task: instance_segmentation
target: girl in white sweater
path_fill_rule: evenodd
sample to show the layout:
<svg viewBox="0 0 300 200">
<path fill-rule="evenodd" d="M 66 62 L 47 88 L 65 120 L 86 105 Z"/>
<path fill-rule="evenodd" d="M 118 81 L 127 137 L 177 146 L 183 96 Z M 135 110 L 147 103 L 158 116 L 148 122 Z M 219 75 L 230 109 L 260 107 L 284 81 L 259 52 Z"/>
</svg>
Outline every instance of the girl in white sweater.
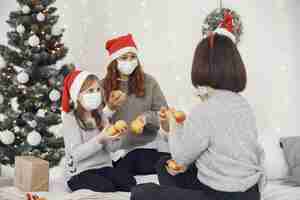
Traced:
<svg viewBox="0 0 300 200">
<path fill-rule="evenodd" d="M 263 163 L 264 153 L 257 139 L 257 131 L 254 113 L 246 100 L 239 93 L 245 89 L 247 77 L 244 65 L 234 41 L 234 36 L 228 29 L 220 28 L 199 43 L 195 51 L 191 75 L 192 83 L 198 92 L 199 103 L 192 108 L 184 124 L 177 124 L 171 115 L 161 114 L 161 124 L 170 147 L 171 157 L 164 158 L 157 164 L 157 172 L 161 186 L 153 184 L 147 184 L 138 186 L 132 190 L 132 200 L 177 200 L 181 199 L 196 200 L 200 199 L 207 200 L 260 200 L 260 194 L 264 181 L 264 174 Z M 170 159 L 174 159 L 178 166 L 170 167 Z"/>
<path fill-rule="evenodd" d="M 62 126 L 62 132 L 64 137 L 66 157 L 65 172 L 67 184 L 72 191 L 83 189 L 88 189 L 99 192 L 130 191 L 131 187 L 137 184 L 135 179 L 125 171 L 118 169 L 114 169 L 112 165 L 112 160 L 110 156 L 110 152 L 115 150 L 120 146 L 119 142 L 120 136 L 110 136 L 107 131 L 109 126 L 108 122 L 102 113 L 102 105 L 100 81 L 96 76 L 85 71 L 78 71 L 74 70 L 65 77 L 62 101 Z M 125 132 L 124 128 L 120 133 Z"/>
</svg>

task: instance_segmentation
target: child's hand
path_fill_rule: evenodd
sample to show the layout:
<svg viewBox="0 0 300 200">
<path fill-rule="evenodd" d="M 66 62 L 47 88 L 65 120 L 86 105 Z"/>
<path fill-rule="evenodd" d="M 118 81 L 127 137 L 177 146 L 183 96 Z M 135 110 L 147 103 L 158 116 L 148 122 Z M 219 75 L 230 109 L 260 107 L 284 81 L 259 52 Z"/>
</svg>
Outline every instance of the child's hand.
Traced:
<svg viewBox="0 0 300 200">
<path fill-rule="evenodd" d="M 137 135 L 141 134 L 142 133 L 143 133 L 144 128 L 146 124 L 146 119 L 144 115 L 142 115 L 138 116 L 134 121 L 132 121 L 130 126 L 132 133 L 133 133 Z"/>
<path fill-rule="evenodd" d="M 117 121 L 114 125 L 113 128 L 115 131 L 116 132 L 111 135 L 117 134 L 120 134 L 121 135 L 127 132 L 128 128 L 127 122 L 123 120 L 121 120 Z"/>
<path fill-rule="evenodd" d="M 127 130 L 127 128 L 121 129 L 117 129 L 113 126 L 110 125 L 106 126 L 102 132 L 98 135 L 98 142 L 101 143 L 105 143 L 111 141 L 119 140 L 122 134 L 126 132 Z"/>
<path fill-rule="evenodd" d="M 141 122 L 143 125 L 144 127 L 146 123 L 146 117 L 143 115 L 141 115 L 137 117 L 136 120 Z"/>
<path fill-rule="evenodd" d="M 160 123 L 162 128 L 165 132 L 169 132 L 170 128 L 169 126 L 169 122 L 168 109 L 166 107 L 162 107 L 159 112 Z"/>
<path fill-rule="evenodd" d="M 159 112 L 160 121 L 167 121 L 168 119 L 168 109 L 165 107 L 161 107 L 160 111 Z"/>
<path fill-rule="evenodd" d="M 172 169 L 167 166 L 165 166 L 165 167 L 167 171 L 170 175 L 175 176 L 181 173 L 182 172 L 176 171 Z"/>
<path fill-rule="evenodd" d="M 168 164 L 164 167 L 166 167 L 166 169 L 170 175 L 174 176 L 178 174 L 183 173 L 186 171 L 185 167 L 178 165 L 175 161 L 171 159 L 172 160 L 169 160 L 165 163 Z"/>
<path fill-rule="evenodd" d="M 116 110 L 121 107 L 126 100 L 127 99 L 127 95 L 121 91 L 119 90 L 115 90 L 113 91 L 112 91 L 109 97 L 108 104 L 108 105 L 111 110 Z"/>
</svg>

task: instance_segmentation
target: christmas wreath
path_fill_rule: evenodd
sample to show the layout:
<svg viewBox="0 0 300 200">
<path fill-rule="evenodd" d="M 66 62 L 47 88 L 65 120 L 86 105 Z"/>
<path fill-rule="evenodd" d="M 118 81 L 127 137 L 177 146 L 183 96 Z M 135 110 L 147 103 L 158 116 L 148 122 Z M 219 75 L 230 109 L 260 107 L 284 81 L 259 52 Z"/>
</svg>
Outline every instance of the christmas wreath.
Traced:
<svg viewBox="0 0 300 200">
<path fill-rule="evenodd" d="M 229 30 L 235 37 L 236 45 L 239 41 L 240 43 L 241 36 L 243 32 L 243 25 L 240 16 L 234 11 L 228 8 L 219 8 L 214 10 L 206 17 L 202 26 L 202 33 L 205 38 L 210 32 L 214 32 L 217 28 L 219 28 L 225 25 L 228 31 L 228 26 L 230 30 Z"/>
</svg>

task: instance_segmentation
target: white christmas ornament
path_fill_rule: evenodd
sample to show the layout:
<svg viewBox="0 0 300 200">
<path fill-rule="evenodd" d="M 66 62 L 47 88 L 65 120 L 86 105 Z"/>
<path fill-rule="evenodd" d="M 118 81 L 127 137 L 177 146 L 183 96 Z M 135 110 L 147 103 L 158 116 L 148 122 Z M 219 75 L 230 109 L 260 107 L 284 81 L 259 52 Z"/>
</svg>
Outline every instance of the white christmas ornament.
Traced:
<svg viewBox="0 0 300 200">
<path fill-rule="evenodd" d="M 1 55 L 0 58 L 0 69 L 4 68 L 6 65 L 6 63 L 3 57 Z"/>
<path fill-rule="evenodd" d="M 20 112 L 19 109 L 18 98 L 16 97 L 15 97 L 11 99 L 11 108 L 14 109 L 12 110 L 16 112 Z"/>
<path fill-rule="evenodd" d="M 27 137 L 27 141 L 29 145 L 34 146 L 38 146 L 40 143 L 42 138 L 40 134 L 41 133 L 39 133 L 34 130 L 35 131 L 30 132 Z"/>
<path fill-rule="evenodd" d="M 16 30 L 19 34 L 23 34 L 25 32 L 25 28 L 22 24 L 17 26 Z"/>
<path fill-rule="evenodd" d="M 47 111 L 43 109 L 39 109 L 36 115 L 39 117 L 45 117 Z"/>
<path fill-rule="evenodd" d="M 63 137 L 63 131 L 61 131 L 63 127 L 62 126 L 62 122 L 61 124 L 55 125 L 52 126 L 48 128 L 48 131 L 52 133 L 56 136 L 59 137 Z"/>
<path fill-rule="evenodd" d="M 17 125 L 14 129 L 15 132 L 19 132 L 20 130 L 20 129 Z"/>
<path fill-rule="evenodd" d="M 0 132 L 0 138 L 2 143 L 6 145 L 10 145 L 14 143 L 15 139 L 15 137 L 14 133 L 10 132 L 12 131 L 7 130 L 6 131 Z"/>
<path fill-rule="evenodd" d="M 24 84 L 28 82 L 29 80 L 29 75 L 25 72 L 24 71 L 22 72 L 17 75 L 17 79 L 19 83 Z"/>
<path fill-rule="evenodd" d="M 36 128 L 37 126 L 37 122 L 34 120 L 30 121 L 27 123 L 31 126 L 29 127 Z"/>
<path fill-rule="evenodd" d="M 38 36 L 36 35 L 32 35 L 28 40 L 28 44 L 33 47 L 35 47 L 39 45 L 40 44 L 40 40 Z"/>
<path fill-rule="evenodd" d="M 0 92 L 0 104 L 3 104 L 4 100 L 4 98 L 2 94 Z"/>
<path fill-rule="evenodd" d="M 46 21 L 45 20 L 46 18 L 44 14 L 43 13 L 39 13 L 37 16 L 37 20 L 40 22 Z"/>
<path fill-rule="evenodd" d="M 4 122 L 7 118 L 8 117 L 4 114 L 0 113 L 0 122 Z"/>
<path fill-rule="evenodd" d="M 31 61 L 27 61 L 26 64 L 28 66 L 32 66 L 33 63 Z"/>
<path fill-rule="evenodd" d="M 56 25 L 55 24 L 52 28 L 52 31 L 51 31 L 54 36 L 58 36 L 62 34 L 63 33 L 63 29 L 59 27 Z"/>
<path fill-rule="evenodd" d="M 49 95 L 50 100 L 54 102 L 59 100 L 61 96 L 61 93 L 57 90 L 55 89 L 51 91 Z"/>
<path fill-rule="evenodd" d="M 22 7 L 22 12 L 25 14 L 29 14 L 31 10 L 29 6 L 25 5 Z"/>
</svg>

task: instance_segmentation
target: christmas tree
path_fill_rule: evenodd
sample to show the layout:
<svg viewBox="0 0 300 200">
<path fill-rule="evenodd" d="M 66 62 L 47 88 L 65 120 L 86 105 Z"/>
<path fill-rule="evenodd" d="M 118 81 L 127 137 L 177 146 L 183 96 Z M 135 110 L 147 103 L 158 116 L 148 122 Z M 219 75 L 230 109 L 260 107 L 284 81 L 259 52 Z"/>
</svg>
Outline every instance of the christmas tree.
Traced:
<svg viewBox="0 0 300 200">
<path fill-rule="evenodd" d="M 29 155 L 36 156 L 49 161 L 51 167 L 57 165 L 64 154 L 64 147 L 63 138 L 55 134 L 55 127 L 61 123 L 60 108 L 60 100 L 64 75 L 74 66 L 70 65 L 57 66 L 57 62 L 65 57 L 68 50 L 61 41 L 65 29 L 58 27 L 57 23 L 59 16 L 55 14 L 57 8 L 53 7 L 54 0 L 16 0 L 20 6 L 19 10 L 11 12 L 7 21 L 11 29 L 7 34 L 8 40 L 8 46 L 0 45 L 0 163 L 6 165 L 14 165 L 14 160 L 15 156 L 24 155 Z"/>
</svg>

